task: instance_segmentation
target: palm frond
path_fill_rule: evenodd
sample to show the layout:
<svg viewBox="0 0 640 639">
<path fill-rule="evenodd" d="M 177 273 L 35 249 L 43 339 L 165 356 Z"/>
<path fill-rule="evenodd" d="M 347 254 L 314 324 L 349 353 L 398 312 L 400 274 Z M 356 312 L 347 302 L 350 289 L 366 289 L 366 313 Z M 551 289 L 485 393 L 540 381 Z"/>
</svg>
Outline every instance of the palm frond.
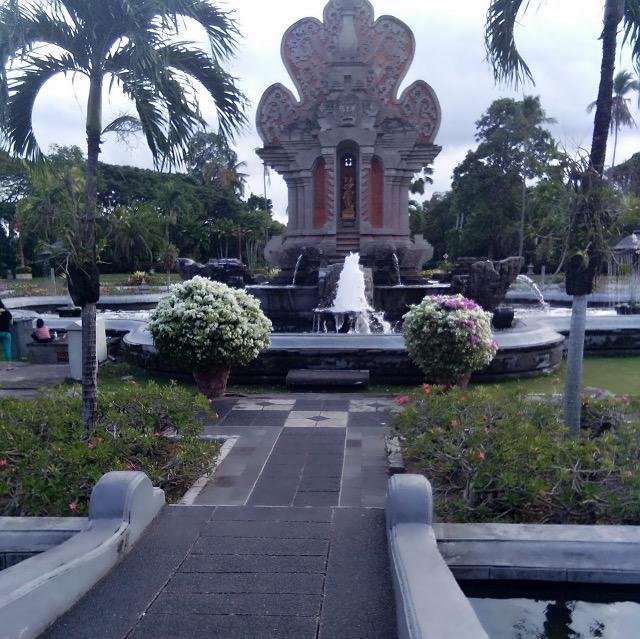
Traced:
<svg viewBox="0 0 640 639">
<path fill-rule="evenodd" d="M 142 129 L 141 121 L 137 118 L 129 115 L 123 115 L 116 118 L 102 130 L 102 136 L 111 133 L 115 133 L 120 140 L 130 135 L 140 132 Z"/>
<path fill-rule="evenodd" d="M 246 98 L 236 86 L 233 77 L 210 57 L 187 42 L 172 43 L 157 52 L 165 61 L 167 66 L 173 68 L 198 81 L 213 98 L 216 107 L 220 132 L 226 137 L 232 137 L 234 130 L 246 125 L 247 119 L 244 110 L 246 103 Z"/>
<path fill-rule="evenodd" d="M 627 45 L 631 48 L 633 60 L 637 71 L 640 71 L 640 0 L 625 0 L 625 5 L 623 23 L 624 34 L 623 43 Z"/>
<path fill-rule="evenodd" d="M 61 53 L 26 57 L 25 62 L 26 66 L 18 71 L 15 76 L 9 80 L 7 88 L 6 116 L 4 124 L 7 145 L 10 152 L 35 160 L 41 160 L 43 156 L 35 137 L 32 124 L 32 114 L 35 102 L 39 92 L 50 79 L 59 74 L 72 72 L 76 71 L 72 55 Z"/>
<path fill-rule="evenodd" d="M 240 35 L 237 25 L 232 13 L 220 9 L 207 0 L 161 0 L 160 4 L 163 6 L 165 16 L 171 15 L 173 18 L 181 16 L 195 20 L 204 28 L 209 38 L 214 57 L 222 59 L 228 58 L 236 51 L 237 39 Z"/>
<path fill-rule="evenodd" d="M 531 0 L 491 0 L 486 16 L 485 31 L 485 46 L 487 58 L 491 65 L 496 82 L 511 83 L 517 87 L 528 80 L 535 84 L 530 69 L 520 54 L 516 45 L 514 32 L 518 14 L 526 12 Z"/>
</svg>

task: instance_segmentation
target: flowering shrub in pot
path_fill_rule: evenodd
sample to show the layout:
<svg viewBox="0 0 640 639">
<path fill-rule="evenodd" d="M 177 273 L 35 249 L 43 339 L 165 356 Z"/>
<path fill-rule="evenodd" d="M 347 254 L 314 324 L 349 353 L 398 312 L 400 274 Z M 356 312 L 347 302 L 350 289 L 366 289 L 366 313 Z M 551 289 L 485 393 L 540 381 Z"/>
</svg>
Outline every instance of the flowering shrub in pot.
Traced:
<svg viewBox="0 0 640 639">
<path fill-rule="evenodd" d="M 261 311 L 258 300 L 243 291 L 197 276 L 191 280 L 173 287 L 170 295 L 161 301 L 151 315 L 149 326 L 157 350 L 165 360 L 192 369 L 199 390 L 211 400 L 224 394 L 230 367 L 246 365 L 268 348 L 270 342 L 271 322 Z"/>
<path fill-rule="evenodd" d="M 472 372 L 483 369 L 491 363 L 497 351 L 497 345 L 493 339 L 491 328 L 491 315 L 474 302 L 460 295 L 427 297 L 418 305 L 412 306 L 404 318 L 404 332 L 407 350 L 411 359 L 422 371 L 428 380 L 450 386 L 456 384 L 464 386 L 468 383 Z"/>
</svg>

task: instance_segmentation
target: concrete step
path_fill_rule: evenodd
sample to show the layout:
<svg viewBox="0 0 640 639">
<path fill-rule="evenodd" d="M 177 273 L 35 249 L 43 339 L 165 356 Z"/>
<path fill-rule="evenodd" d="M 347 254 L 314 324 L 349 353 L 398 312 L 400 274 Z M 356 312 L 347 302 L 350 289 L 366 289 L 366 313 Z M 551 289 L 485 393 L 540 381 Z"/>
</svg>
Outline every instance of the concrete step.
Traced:
<svg viewBox="0 0 640 639">
<path fill-rule="evenodd" d="M 308 369 L 291 369 L 287 375 L 286 380 L 287 386 L 291 388 L 310 389 L 343 388 L 350 388 L 356 390 L 360 390 L 368 387 L 370 379 L 370 374 L 369 370 L 330 370 Z"/>
</svg>

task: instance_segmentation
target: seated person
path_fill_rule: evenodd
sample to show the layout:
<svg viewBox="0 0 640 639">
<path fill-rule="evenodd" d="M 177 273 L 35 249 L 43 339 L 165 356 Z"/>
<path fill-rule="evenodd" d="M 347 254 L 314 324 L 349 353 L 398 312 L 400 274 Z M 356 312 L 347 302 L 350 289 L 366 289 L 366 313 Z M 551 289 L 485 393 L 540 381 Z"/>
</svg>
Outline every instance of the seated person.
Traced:
<svg viewBox="0 0 640 639">
<path fill-rule="evenodd" d="M 43 319 L 38 318 L 36 322 L 36 329 L 31 336 L 34 342 L 41 343 L 48 343 L 53 341 L 49 328 L 44 323 Z"/>
</svg>

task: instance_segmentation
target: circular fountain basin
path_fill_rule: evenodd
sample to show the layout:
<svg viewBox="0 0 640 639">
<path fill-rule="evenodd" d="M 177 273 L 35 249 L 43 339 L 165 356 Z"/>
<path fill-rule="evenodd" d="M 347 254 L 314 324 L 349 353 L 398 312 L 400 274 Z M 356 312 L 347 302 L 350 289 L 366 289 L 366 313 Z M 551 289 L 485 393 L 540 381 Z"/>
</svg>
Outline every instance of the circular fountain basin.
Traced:
<svg viewBox="0 0 640 639">
<path fill-rule="evenodd" d="M 236 383 L 255 384 L 264 383 L 283 384 L 290 369 L 370 370 L 371 382 L 385 384 L 418 384 L 424 382 L 424 376 L 408 357 L 403 335 L 311 334 L 272 334 L 270 348 L 249 366 L 232 370 L 232 381 Z M 538 376 L 551 373 L 558 368 L 562 360 L 564 337 L 542 323 L 535 321 L 520 321 L 514 328 L 503 331 L 496 331 L 495 336 L 499 348 L 497 356 L 489 367 L 473 378 L 478 381 L 495 381 Z M 129 360 L 138 365 L 151 369 L 188 374 L 188 370 L 177 370 L 161 360 L 154 348 L 152 337 L 144 326 L 124 337 L 124 343 Z"/>
</svg>

